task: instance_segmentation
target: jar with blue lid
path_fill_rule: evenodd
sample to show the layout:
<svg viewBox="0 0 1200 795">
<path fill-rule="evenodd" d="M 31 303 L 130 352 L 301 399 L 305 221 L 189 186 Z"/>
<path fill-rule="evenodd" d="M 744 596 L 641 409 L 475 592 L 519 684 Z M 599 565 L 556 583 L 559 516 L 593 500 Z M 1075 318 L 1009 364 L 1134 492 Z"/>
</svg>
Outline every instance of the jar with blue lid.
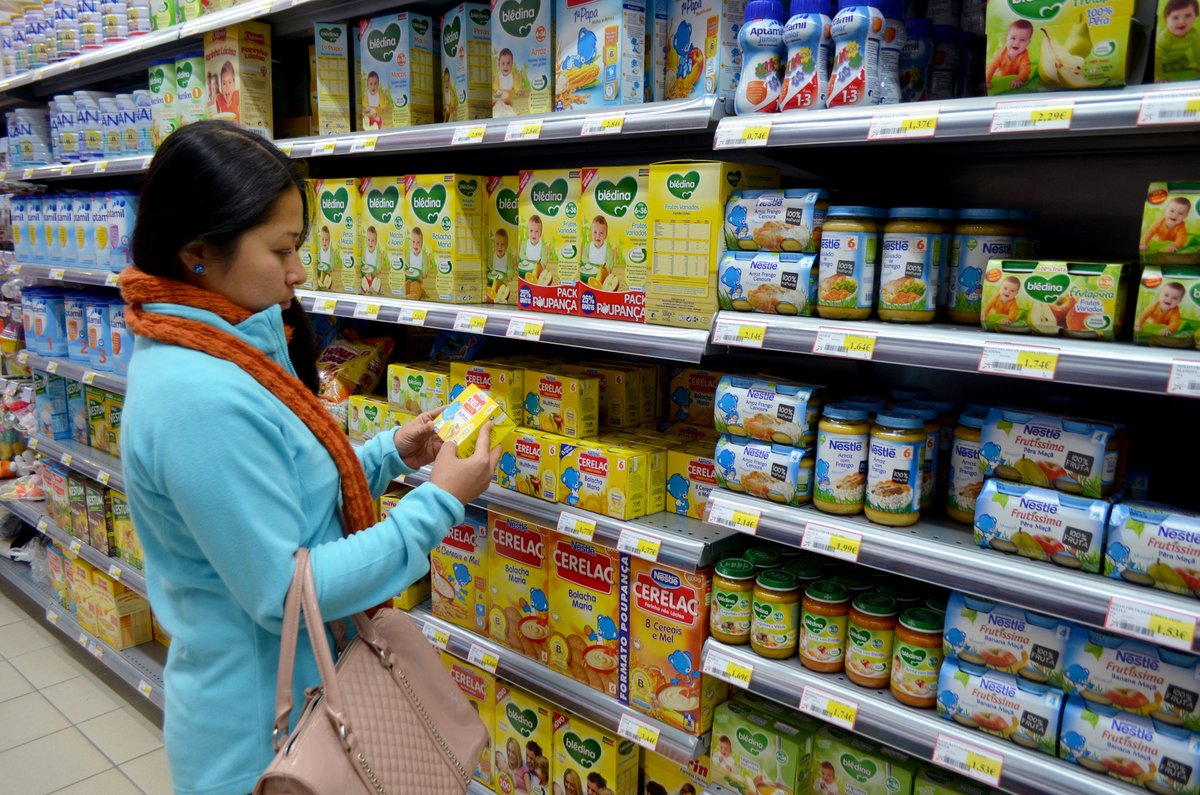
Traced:
<svg viewBox="0 0 1200 795">
<path fill-rule="evenodd" d="M 898 410 L 890 410 L 877 415 L 872 429 L 868 459 L 868 472 L 864 511 L 869 520 L 888 526 L 910 526 L 920 519 L 922 470 L 927 439 L 925 418 L 915 413 Z"/>
<path fill-rule="evenodd" d="M 818 312 L 821 317 L 832 319 L 866 319 L 870 314 L 874 303 L 879 247 L 879 219 L 886 216 L 886 212 L 865 206 L 835 205 L 830 207 L 823 227 L 819 260 Z"/>
<path fill-rule="evenodd" d="M 949 294 L 948 315 L 953 322 L 976 325 L 981 324 L 982 300 L 982 281 L 989 260 L 1013 258 L 1014 244 L 1009 210 L 989 209 L 964 209 L 959 214 L 959 222 L 955 230 L 950 259 Z"/>
<path fill-rule="evenodd" d="M 884 232 L 880 273 L 879 318 L 886 321 L 905 322 L 930 322 L 934 319 L 942 254 L 942 227 L 937 208 L 899 207 L 891 210 Z"/>
<path fill-rule="evenodd" d="M 825 406 L 818 430 L 813 503 L 820 511 L 840 515 L 852 515 L 862 512 L 867 478 L 867 463 L 871 425 L 868 409 L 849 403 L 837 403 Z"/>
</svg>

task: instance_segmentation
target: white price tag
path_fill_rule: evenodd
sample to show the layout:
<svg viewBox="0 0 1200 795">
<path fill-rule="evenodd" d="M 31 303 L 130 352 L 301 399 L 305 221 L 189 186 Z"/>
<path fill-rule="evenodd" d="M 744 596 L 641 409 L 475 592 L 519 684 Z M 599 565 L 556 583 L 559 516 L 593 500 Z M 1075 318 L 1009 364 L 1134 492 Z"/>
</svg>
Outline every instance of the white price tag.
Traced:
<svg viewBox="0 0 1200 795">
<path fill-rule="evenodd" d="M 78 556 L 82 548 L 82 544 L 80 540 L 76 539 L 71 542 L 69 546 L 69 551 L 72 556 Z"/>
<path fill-rule="evenodd" d="M 723 120 L 718 128 L 714 146 L 715 149 L 761 147 L 767 146 L 771 130 L 771 120 L 751 117 L 745 120 Z"/>
<path fill-rule="evenodd" d="M 811 686 L 805 686 L 799 706 L 800 711 L 824 721 L 831 723 L 852 732 L 856 723 L 858 703 L 847 699 L 838 698 L 821 689 Z"/>
<path fill-rule="evenodd" d="M 86 633 L 81 631 L 77 638 L 77 642 L 82 646 L 87 647 L 88 641 L 88 637 Z"/>
<path fill-rule="evenodd" d="M 313 311 L 322 314 L 334 314 L 337 306 L 337 300 L 333 298 L 319 298 L 314 301 Z"/>
<path fill-rule="evenodd" d="M 873 117 L 868 133 L 868 140 L 913 139 L 935 137 L 938 118 L 937 110 L 923 115 L 913 115 L 889 113 L 879 113 Z"/>
<path fill-rule="evenodd" d="M 61 268 L 51 268 L 48 273 L 48 277 L 50 280 L 61 281 L 65 275 L 65 269 Z"/>
<path fill-rule="evenodd" d="M 37 526 L 37 530 L 44 534 L 48 532 L 49 526 L 49 520 L 45 517 L 43 517 L 38 520 Z"/>
<path fill-rule="evenodd" d="M 57 361 L 51 360 L 48 364 L 46 369 L 49 373 L 54 374 L 58 372 L 59 366 L 59 362 Z"/>
<path fill-rule="evenodd" d="M 765 323 L 753 322 L 746 322 L 724 318 L 718 318 L 713 333 L 713 340 L 714 344 L 756 348 L 762 348 L 765 341 L 767 327 Z"/>
<path fill-rule="evenodd" d="M 453 146 L 475 144 L 482 143 L 486 133 L 487 125 L 475 125 L 473 126 L 459 127 L 455 128 L 451 143 Z"/>
<path fill-rule="evenodd" d="M 101 160 L 94 163 L 93 173 L 103 173 L 107 172 L 109 163 L 105 160 Z"/>
<path fill-rule="evenodd" d="M 29 360 L 29 352 L 23 350 L 18 354 L 17 358 L 19 363 L 23 365 L 27 365 Z"/>
<path fill-rule="evenodd" d="M 488 651 L 475 644 L 471 644 L 468 655 L 468 662 L 479 667 L 483 668 L 491 673 L 495 674 L 498 668 L 499 662 L 499 655 Z"/>
<path fill-rule="evenodd" d="M 648 750 L 655 751 L 659 740 L 660 731 L 639 718 L 627 713 L 622 715 L 618 727 L 618 734 L 637 743 Z"/>
<path fill-rule="evenodd" d="M 336 141 L 331 140 L 317 142 L 313 144 L 310 156 L 316 156 L 331 155 L 335 153 L 336 147 Z"/>
<path fill-rule="evenodd" d="M 58 621 L 58 614 L 55 610 L 51 608 L 47 608 L 45 615 L 46 619 L 51 623 L 57 625 Z"/>
<path fill-rule="evenodd" d="M 534 121 L 513 121 L 508 124 L 505 135 L 505 141 L 535 141 L 539 139 L 542 128 L 542 120 L 536 120 Z"/>
<path fill-rule="evenodd" d="M 138 689 L 146 699 L 152 698 L 151 697 L 153 690 L 152 686 L 144 679 L 139 681 Z"/>
<path fill-rule="evenodd" d="M 109 473 L 103 470 L 99 470 L 98 474 L 96 479 L 103 485 L 107 486 L 109 484 L 111 477 Z"/>
<path fill-rule="evenodd" d="M 851 531 L 837 529 L 812 522 L 806 523 L 800 549 L 857 563 L 861 548 L 862 535 Z"/>
<path fill-rule="evenodd" d="M 119 282 L 120 278 L 118 273 L 111 273 L 106 275 L 104 284 L 108 287 L 115 287 L 119 286 Z"/>
<path fill-rule="evenodd" d="M 715 498 L 709 500 L 707 522 L 723 528 L 753 535 L 756 535 L 761 515 L 761 511 L 757 509 L 743 509 Z"/>
<path fill-rule="evenodd" d="M 429 642 L 438 648 L 444 650 L 447 648 L 449 641 L 449 633 L 430 624 L 425 624 L 423 628 L 423 633 Z"/>
<path fill-rule="evenodd" d="M 1174 92 L 1150 92 L 1143 98 L 1137 121 L 1138 126 L 1152 125 L 1200 123 L 1200 90 Z"/>
<path fill-rule="evenodd" d="M 995 133 L 1064 130 L 1070 129 L 1073 112 L 1073 101 L 1031 102 L 998 102 L 994 109 L 990 132 Z"/>
<path fill-rule="evenodd" d="M 561 534 L 568 535 L 590 543 L 594 537 L 596 526 L 594 522 L 581 516 L 566 512 L 562 512 L 559 516 L 556 530 Z"/>
<path fill-rule="evenodd" d="M 110 578 L 116 581 L 120 581 L 122 570 L 117 564 L 111 564 L 108 569 L 107 573 Z"/>
<path fill-rule="evenodd" d="M 40 440 L 36 438 L 30 438 L 27 446 L 32 450 L 37 451 L 40 445 Z"/>
<path fill-rule="evenodd" d="M 483 314 L 467 312 L 458 312 L 455 318 L 453 329 L 457 331 L 465 331 L 473 333 L 481 333 L 485 330 L 487 321 L 487 315 Z"/>
<path fill-rule="evenodd" d="M 361 153 L 374 152 L 376 148 L 378 136 L 366 136 L 352 140 L 350 147 L 350 154 Z"/>
<path fill-rule="evenodd" d="M 872 360 L 876 339 L 875 334 L 869 332 L 855 331 L 825 327 L 819 327 L 811 352 L 817 354 L 864 360 Z"/>
<path fill-rule="evenodd" d="M 428 310 L 420 308 L 411 308 L 405 307 L 400 310 L 398 318 L 398 322 L 411 325 L 423 326 L 426 320 Z"/>
<path fill-rule="evenodd" d="M 708 651 L 703 658 L 702 669 L 703 673 L 709 674 L 742 688 L 749 687 L 754 668 L 753 664 L 744 664 L 732 659 L 717 651 Z"/>
<path fill-rule="evenodd" d="M 1191 397 L 1200 397 L 1200 362 L 1180 360 L 1173 360 L 1166 390 L 1167 394 Z"/>
<path fill-rule="evenodd" d="M 65 466 L 70 466 L 73 462 L 73 458 L 72 454 L 64 452 L 60 458 L 60 462 Z"/>
<path fill-rule="evenodd" d="M 513 317 L 509 322 L 506 332 L 506 337 L 511 338 L 535 342 L 540 340 L 544 325 L 544 321 L 540 320 L 530 320 Z"/>
<path fill-rule="evenodd" d="M 999 786 L 1004 760 L 1003 756 L 943 733 L 938 733 L 932 759 L 935 764 L 993 786 Z"/>
<path fill-rule="evenodd" d="M 98 659 L 103 659 L 104 653 L 103 647 L 97 641 L 90 641 L 87 647 L 89 652 Z"/>
<path fill-rule="evenodd" d="M 86 371 L 81 381 L 86 385 L 93 385 L 95 381 L 96 377 L 96 372 L 92 371 Z"/>
<path fill-rule="evenodd" d="M 1183 612 L 1123 597 L 1111 597 L 1104 628 L 1191 653 L 1196 631 L 1196 617 Z"/>
<path fill-rule="evenodd" d="M 648 560 L 653 562 L 657 561 L 661 548 L 662 540 L 627 527 L 621 530 L 618 542 L 618 551 Z"/>
<path fill-rule="evenodd" d="M 354 318 L 359 319 L 373 320 L 377 319 L 381 308 L 380 304 L 360 303 L 355 303 Z"/>
<path fill-rule="evenodd" d="M 35 170 L 34 168 L 25 168 L 22 173 L 22 178 L 27 180 L 32 178 Z"/>
<path fill-rule="evenodd" d="M 1059 349 L 1048 347 L 1019 345 L 1003 343 L 985 343 L 982 350 L 978 371 L 1041 380 L 1054 380 L 1059 356 Z"/>
<path fill-rule="evenodd" d="M 581 136 L 609 135 L 621 133 L 625 117 L 623 113 L 618 114 L 601 116 L 591 116 L 584 119 L 581 130 Z"/>
<path fill-rule="evenodd" d="M 148 156 L 143 159 L 140 168 L 143 171 L 148 170 L 152 161 L 153 156 Z"/>
</svg>

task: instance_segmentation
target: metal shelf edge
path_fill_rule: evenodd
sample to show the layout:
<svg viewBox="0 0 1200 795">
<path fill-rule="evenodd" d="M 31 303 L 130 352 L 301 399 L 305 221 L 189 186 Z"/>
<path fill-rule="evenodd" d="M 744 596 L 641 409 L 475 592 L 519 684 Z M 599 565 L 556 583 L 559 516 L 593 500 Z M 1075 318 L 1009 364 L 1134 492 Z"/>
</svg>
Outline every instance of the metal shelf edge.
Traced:
<svg viewBox="0 0 1200 795">
<path fill-rule="evenodd" d="M 11 269 L 12 274 L 23 278 L 93 286 L 117 287 L 116 283 L 119 273 L 113 271 L 62 266 L 17 263 Z"/>
<path fill-rule="evenodd" d="M 93 480 L 123 493 L 125 491 L 121 464 L 118 458 L 79 444 L 72 440 L 52 440 L 42 435 L 30 435 L 28 439 L 28 447 Z"/>
<path fill-rule="evenodd" d="M 110 372 L 97 371 L 78 363 L 65 358 L 44 356 L 25 350 L 17 354 L 18 362 L 36 370 L 69 378 L 88 385 L 92 385 L 119 394 L 125 394 L 128 380 L 123 376 Z"/>
</svg>

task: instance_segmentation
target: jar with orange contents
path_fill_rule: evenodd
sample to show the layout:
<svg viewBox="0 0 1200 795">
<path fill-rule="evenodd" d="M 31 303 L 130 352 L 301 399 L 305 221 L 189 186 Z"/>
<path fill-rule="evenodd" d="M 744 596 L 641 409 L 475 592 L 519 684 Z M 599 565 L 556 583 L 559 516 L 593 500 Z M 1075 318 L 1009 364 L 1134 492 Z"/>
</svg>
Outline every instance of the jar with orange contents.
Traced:
<svg viewBox="0 0 1200 795">
<path fill-rule="evenodd" d="M 869 688 L 880 689 L 889 686 L 898 609 L 896 600 L 878 593 L 864 593 L 856 597 L 850 609 L 845 664 L 846 675 L 858 685 Z"/>
<path fill-rule="evenodd" d="M 907 705 L 920 708 L 933 708 L 936 704 L 938 679 L 943 659 L 942 634 L 946 614 L 925 608 L 910 608 L 901 614 L 896 631 L 890 685 L 891 692 L 898 700 Z"/>
<path fill-rule="evenodd" d="M 754 590 L 751 621 L 751 647 L 760 656 L 773 659 L 785 659 L 795 654 L 798 638 L 800 606 L 801 599 L 799 582 L 794 575 L 782 569 L 775 569 L 759 573 Z"/>
<path fill-rule="evenodd" d="M 845 586 L 831 580 L 818 580 L 807 587 L 802 604 L 799 648 L 801 663 L 807 668 L 819 672 L 831 673 L 843 670 L 850 601 L 850 594 Z"/>
</svg>

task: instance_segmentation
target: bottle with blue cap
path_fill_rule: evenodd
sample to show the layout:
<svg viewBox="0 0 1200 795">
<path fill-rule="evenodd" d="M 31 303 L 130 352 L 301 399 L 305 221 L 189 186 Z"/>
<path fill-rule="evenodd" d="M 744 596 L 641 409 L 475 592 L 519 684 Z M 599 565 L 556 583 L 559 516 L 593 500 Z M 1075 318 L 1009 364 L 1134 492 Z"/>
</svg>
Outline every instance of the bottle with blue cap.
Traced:
<svg viewBox="0 0 1200 795">
<path fill-rule="evenodd" d="M 906 40 L 900 56 L 899 75 L 902 102 L 925 101 L 928 97 L 928 88 L 933 58 L 933 25 L 929 19 L 922 17 L 905 19 Z"/>
<path fill-rule="evenodd" d="M 833 43 L 833 57 L 827 103 L 828 107 L 870 105 L 879 104 L 879 69 L 880 49 L 885 21 L 881 9 L 883 0 L 839 0 L 839 9 L 831 24 L 831 36 Z"/>
<path fill-rule="evenodd" d="M 741 75 L 734 98 L 734 109 L 737 114 L 764 113 L 778 112 L 782 85 L 780 74 L 782 70 L 784 19 L 784 8 L 782 0 L 750 0 L 745 7 L 745 21 L 737 36 L 743 55 Z"/>
<path fill-rule="evenodd" d="M 828 84 L 829 58 L 832 42 L 830 37 L 831 21 L 830 17 L 831 5 L 830 0 L 791 0 L 791 16 L 784 27 L 784 40 L 786 55 L 780 110 L 819 109 L 826 106 Z"/>
<path fill-rule="evenodd" d="M 902 17 L 902 0 L 883 0 L 881 11 L 884 16 L 884 25 L 881 42 L 879 78 L 879 104 L 898 104 L 901 100 L 901 94 L 899 78 L 899 61 L 906 39 L 906 33 Z"/>
</svg>

